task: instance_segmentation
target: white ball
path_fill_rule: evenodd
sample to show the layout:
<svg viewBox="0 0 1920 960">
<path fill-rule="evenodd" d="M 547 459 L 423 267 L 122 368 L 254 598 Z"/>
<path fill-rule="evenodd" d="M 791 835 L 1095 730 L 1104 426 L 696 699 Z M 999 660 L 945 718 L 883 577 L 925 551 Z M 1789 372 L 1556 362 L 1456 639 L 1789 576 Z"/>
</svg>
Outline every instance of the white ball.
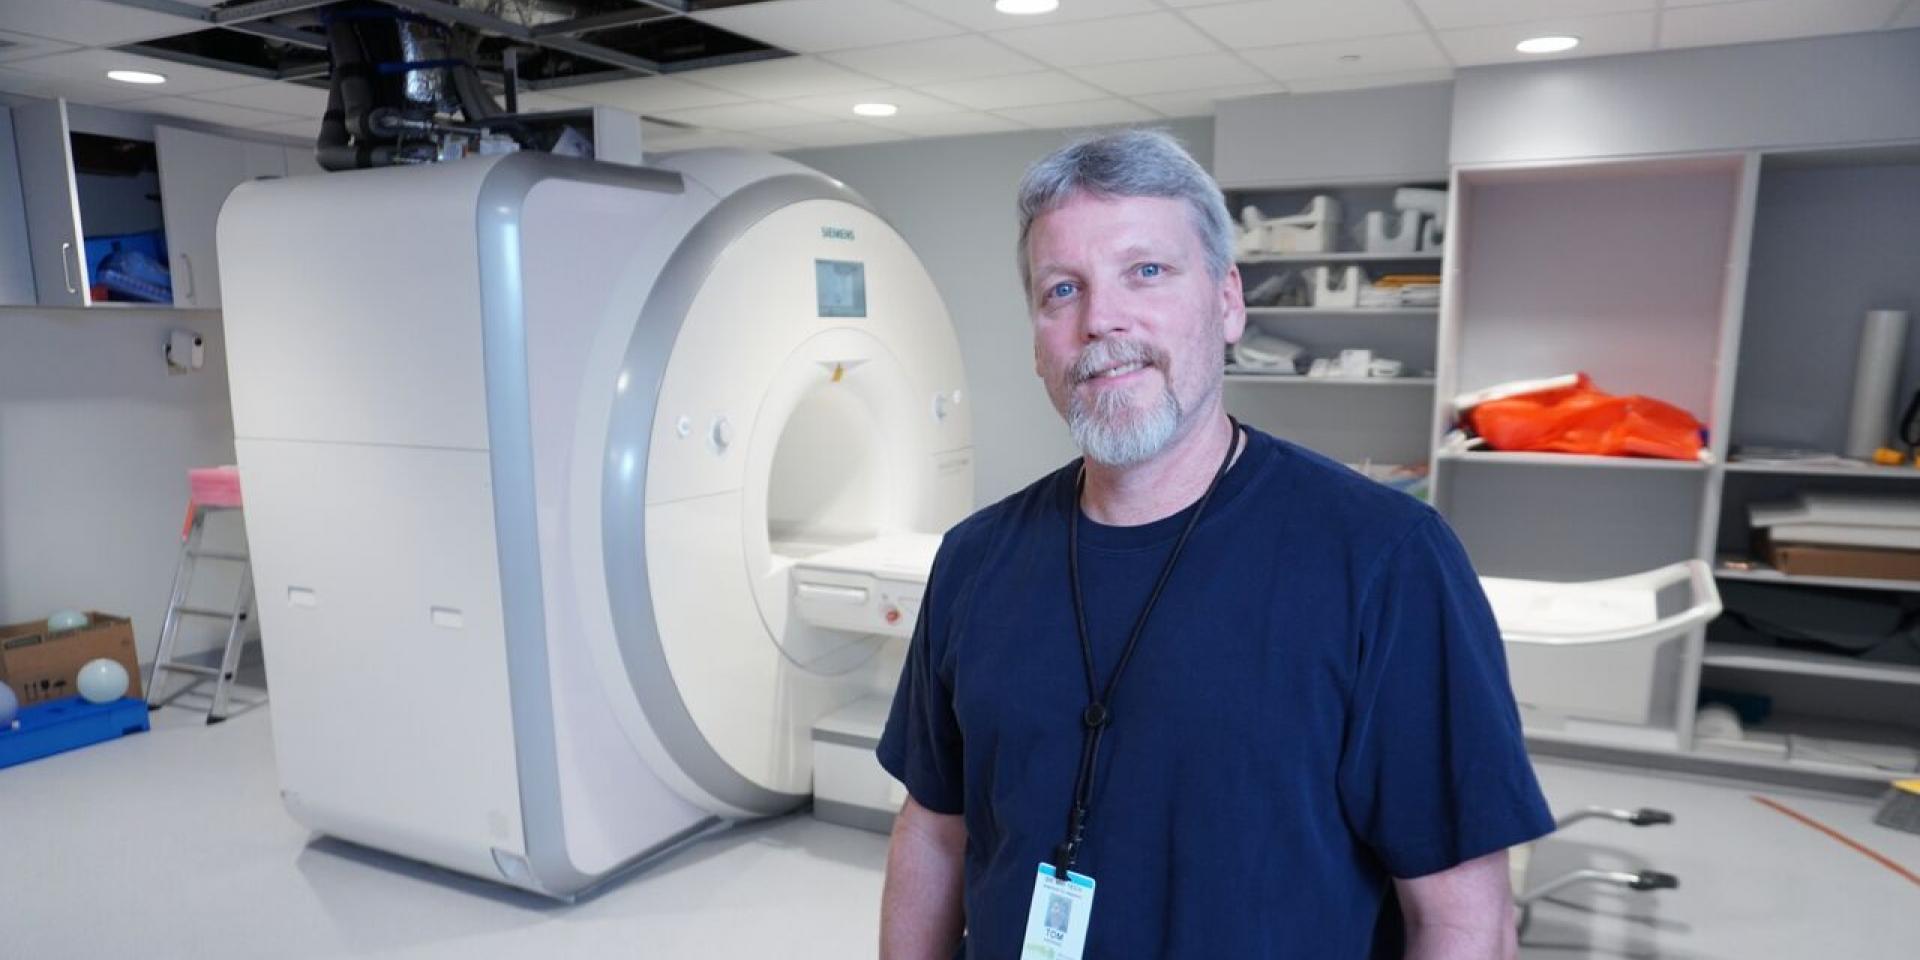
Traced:
<svg viewBox="0 0 1920 960">
<path fill-rule="evenodd" d="M 88 662 L 80 669 L 77 679 L 77 686 L 82 697 L 93 704 L 106 703 L 119 699 L 125 695 L 129 686 L 129 675 L 120 663 L 112 659 L 100 658 Z"/>
<path fill-rule="evenodd" d="M 81 611 L 69 609 L 54 612 L 48 619 L 48 631 L 53 632 L 64 632 L 87 626 L 90 621 L 88 615 Z"/>
</svg>

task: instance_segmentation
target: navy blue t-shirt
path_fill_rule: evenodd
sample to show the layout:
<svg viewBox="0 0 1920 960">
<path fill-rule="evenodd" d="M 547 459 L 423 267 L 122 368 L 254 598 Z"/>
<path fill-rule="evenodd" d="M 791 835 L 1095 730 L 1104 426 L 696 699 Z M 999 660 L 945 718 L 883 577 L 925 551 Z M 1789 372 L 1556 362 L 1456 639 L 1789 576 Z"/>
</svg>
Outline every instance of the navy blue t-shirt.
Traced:
<svg viewBox="0 0 1920 960">
<path fill-rule="evenodd" d="M 1462 548 L 1434 510 L 1324 458 L 1251 429 L 1248 444 L 1201 517 L 1111 705 L 1077 871 L 1097 881 L 1086 957 L 1368 958 L 1393 877 L 1419 877 L 1548 833 L 1553 823 L 1526 756 L 1496 624 Z M 1037 869 L 1064 836 L 1087 696 L 1067 577 L 1067 511 L 1075 508 L 1077 461 L 954 527 L 940 547 L 878 758 L 924 808 L 964 816 L 967 957 L 1018 957 Z M 1081 569 L 1098 680 L 1104 684 L 1189 512 L 1144 525 L 1114 528 L 1081 517 Z"/>
</svg>

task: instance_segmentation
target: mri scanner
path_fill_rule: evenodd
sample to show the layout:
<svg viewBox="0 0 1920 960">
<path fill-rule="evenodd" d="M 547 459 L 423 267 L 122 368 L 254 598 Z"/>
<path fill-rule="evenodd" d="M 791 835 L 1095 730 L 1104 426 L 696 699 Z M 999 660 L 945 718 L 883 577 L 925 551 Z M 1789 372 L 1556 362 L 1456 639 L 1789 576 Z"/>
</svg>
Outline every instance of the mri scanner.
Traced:
<svg viewBox="0 0 1920 960">
<path fill-rule="evenodd" d="M 815 791 L 816 741 L 823 798 L 829 774 L 846 792 L 821 806 L 882 812 L 898 800 L 868 750 L 899 669 L 939 533 L 969 512 L 972 494 L 971 424 L 956 339 L 932 280 L 902 238 L 846 187 L 816 172 L 771 156 L 707 150 L 634 167 L 527 153 L 252 183 L 234 192 L 217 226 L 234 421 L 285 807 L 311 830 L 563 899 L 727 822 L 795 810 Z"/>
</svg>

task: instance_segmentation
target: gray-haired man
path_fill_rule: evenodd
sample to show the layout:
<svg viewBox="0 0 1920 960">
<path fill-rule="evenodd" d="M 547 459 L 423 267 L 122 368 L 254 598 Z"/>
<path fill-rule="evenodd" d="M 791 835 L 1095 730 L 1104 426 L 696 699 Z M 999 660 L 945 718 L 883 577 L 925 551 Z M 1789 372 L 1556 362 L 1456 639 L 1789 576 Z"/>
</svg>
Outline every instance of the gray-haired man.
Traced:
<svg viewBox="0 0 1920 960">
<path fill-rule="evenodd" d="M 1039 161 L 1020 186 L 1020 264 L 1031 310 L 1037 371 L 1085 456 L 950 530 L 938 557 L 879 757 L 911 794 L 894 828 L 883 910 L 881 955 L 889 960 L 965 957 L 1495 958 L 1514 953 L 1504 849 L 1552 829 L 1524 750 L 1496 627 L 1463 551 L 1435 511 L 1316 455 L 1231 421 L 1222 408 L 1223 352 L 1247 322 L 1223 198 L 1201 168 L 1167 135 L 1132 131 L 1078 142 Z"/>
</svg>

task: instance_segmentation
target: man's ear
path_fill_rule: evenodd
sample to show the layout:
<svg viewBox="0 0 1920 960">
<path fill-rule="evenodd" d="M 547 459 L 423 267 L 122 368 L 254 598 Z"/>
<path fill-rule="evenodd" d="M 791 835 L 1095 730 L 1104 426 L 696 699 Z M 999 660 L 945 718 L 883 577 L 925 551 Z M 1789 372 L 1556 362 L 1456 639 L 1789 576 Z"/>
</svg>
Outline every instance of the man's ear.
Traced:
<svg viewBox="0 0 1920 960">
<path fill-rule="evenodd" d="M 1243 336 L 1247 320 L 1242 281 L 1237 265 L 1230 266 L 1219 285 L 1225 342 L 1229 344 L 1237 343 Z"/>
</svg>

